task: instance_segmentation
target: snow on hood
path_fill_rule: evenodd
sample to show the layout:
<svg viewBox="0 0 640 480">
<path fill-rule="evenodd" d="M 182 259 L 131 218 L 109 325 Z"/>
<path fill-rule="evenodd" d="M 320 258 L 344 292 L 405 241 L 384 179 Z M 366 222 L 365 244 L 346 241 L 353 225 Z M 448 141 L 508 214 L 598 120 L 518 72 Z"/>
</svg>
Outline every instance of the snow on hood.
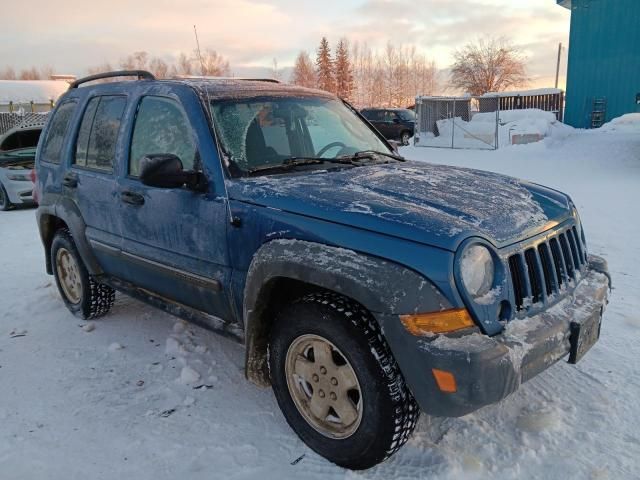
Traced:
<svg viewBox="0 0 640 480">
<path fill-rule="evenodd" d="M 229 181 L 229 191 L 231 198 L 349 225 L 448 249 L 455 250 L 461 241 L 470 236 L 481 236 L 501 247 L 541 232 L 570 216 L 569 197 L 556 191 L 509 177 L 484 171 L 418 162 L 407 162 L 336 170 L 307 171 L 296 174 L 267 176 Z"/>
</svg>

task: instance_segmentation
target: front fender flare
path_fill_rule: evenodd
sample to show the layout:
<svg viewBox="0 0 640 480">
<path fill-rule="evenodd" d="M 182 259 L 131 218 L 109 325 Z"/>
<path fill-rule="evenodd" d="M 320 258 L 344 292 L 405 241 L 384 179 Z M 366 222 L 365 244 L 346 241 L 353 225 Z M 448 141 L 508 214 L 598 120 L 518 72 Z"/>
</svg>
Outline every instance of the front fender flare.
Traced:
<svg viewBox="0 0 640 480">
<path fill-rule="evenodd" d="M 265 244 L 255 253 L 247 275 L 244 293 L 244 321 L 246 345 L 246 374 L 248 379 L 259 385 L 269 385 L 269 380 L 266 357 L 269 327 L 273 319 L 267 316 L 271 287 L 275 280 L 283 278 L 296 280 L 315 287 L 333 291 L 355 300 L 373 314 L 380 313 L 389 315 L 436 311 L 451 308 L 451 304 L 437 288 L 428 279 L 412 270 L 396 263 L 350 250 L 311 242 L 295 240 L 275 240 Z"/>
</svg>

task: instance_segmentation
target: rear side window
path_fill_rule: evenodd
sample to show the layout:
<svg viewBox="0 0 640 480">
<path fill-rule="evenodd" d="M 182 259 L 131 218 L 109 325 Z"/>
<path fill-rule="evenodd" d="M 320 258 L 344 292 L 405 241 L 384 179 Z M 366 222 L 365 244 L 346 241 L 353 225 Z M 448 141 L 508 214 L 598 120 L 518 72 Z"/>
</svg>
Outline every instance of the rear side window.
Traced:
<svg viewBox="0 0 640 480">
<path fill-rule="evenodd" d="M 75 159 L 74 163 L 78 166 L 103 171 L 112 172 L 113 168 L 119 131 L 126 104 L 126 97 L 120 96 L 93 97 L 89 102 L 85 111 L 77 138 Z"/>
<path fill-rule="evenodd" d="M 373 110 L 375 111 L 370 111 L 367 117 L 370 121 L 384 121 L 384 111 L 378 110 Z"/>
<path fill-rule="evenodd" d="M 69 126 L 77 105 L 76 101 L 67 101 L 60 105 L 56 111 L 51 121 L 43 147 L 41 156 L 43 161 L 59 164 L 61 161 L 61 153 L 67 133 L 69 130 Z"/>
<path fill-rule="evenodd" d="M 163 97 L 146 96 L 141 100 L 136 118 L 130 152 L 129 175 L 138 176 L 140 161 L 143 157 L 149 154 L 173 154 L 181 159 L 184 170 L 193 170 L 195 165 L 196 147 L 188 119 L 180 104 L 174 100 Z"/>
</svg>

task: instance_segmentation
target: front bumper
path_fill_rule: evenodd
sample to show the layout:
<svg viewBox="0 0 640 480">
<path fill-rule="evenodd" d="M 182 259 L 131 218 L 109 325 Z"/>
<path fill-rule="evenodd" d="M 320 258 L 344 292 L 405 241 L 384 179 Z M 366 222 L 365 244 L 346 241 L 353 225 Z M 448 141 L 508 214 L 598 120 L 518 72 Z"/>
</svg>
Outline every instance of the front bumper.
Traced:
<svg viewBox="0 0 640 480">
<path fill-rule="evenodd" d="M 12 204 L 19 205 L 23 204 L 28 205 L 35 204 L 33 197 L 33 191 L 34 187 L 33 182 L 8 180 L 3 183 L 9 199 Z"/>
<path fill-rule="evenodd" d="M 590 261 L 590 267 L 574 291 L 560 302 L 535 316 L 511 321 L 500 334 L 490 337 L 476 330 L 472 333 L 453 335 L 435 335 L 431 337 L 414 337 L 395 328 L 400 324 L 396 316 L 393 322 L 390 316 L 381 320 L 389 343 L 410 388 L 424 412 L 435 416 L 458 417 L 499 401 L 517 390 L 519 386 L 567 355 L 570 350 L 571 325 L 587 325 L 599 322 L 606 305 L 610 283 L 605 261 L 594 256 Z M 458 389 L 453 393 L 442 392 L 437 385 L 431 369 L 444 370 L 454 375 Z"/>
</svg>

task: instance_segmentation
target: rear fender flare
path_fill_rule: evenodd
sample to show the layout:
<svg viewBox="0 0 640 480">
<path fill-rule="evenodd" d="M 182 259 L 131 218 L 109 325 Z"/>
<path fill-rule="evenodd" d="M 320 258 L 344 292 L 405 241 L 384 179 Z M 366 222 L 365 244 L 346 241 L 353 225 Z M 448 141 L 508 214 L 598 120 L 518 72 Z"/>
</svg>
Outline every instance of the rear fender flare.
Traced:
<svg viewBox="0 0 640 480">
<path fill-rule="evenodd" d="M 62 197 L 54 204 L 39 206 L 36 214 L 41 238 L 45 251 L 46 267 L 47 273 L 52 274 L 50 246 L 56 231 L 62 222 L 66 225 L 72 236 L 79 253 L 89 273 L 94 276 L 98 276 L 104 273 L 96 259 L 85 235 L 86 225 L 77 206 L 72 200 Z"/>
</svg>

